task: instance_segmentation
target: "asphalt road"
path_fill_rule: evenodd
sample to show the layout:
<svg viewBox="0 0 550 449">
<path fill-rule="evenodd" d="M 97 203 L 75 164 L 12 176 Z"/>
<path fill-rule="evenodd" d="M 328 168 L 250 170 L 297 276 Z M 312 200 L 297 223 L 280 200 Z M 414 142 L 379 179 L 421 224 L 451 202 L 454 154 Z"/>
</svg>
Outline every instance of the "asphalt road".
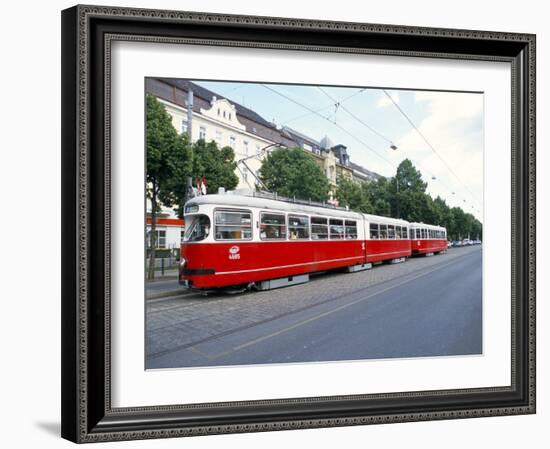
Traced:
<svg viewBox="0 0 550 449">
<path fill-rule="evenodd" d="M 413 258 L 402 264 L 377 266 L 371 270 L 352 274 L 331 273 L 315 277 L 306 284 L 265 292 L 256 292 L 233 296 L 223 295 L 204 298 L 195 294 L 147 301 L 147 368 L 191 367 L 348 360 L 481 354 L 482 350 L 482 256 L 481 246 L 449 250 L 447 254 L 430 257 Z"/>
</svg>

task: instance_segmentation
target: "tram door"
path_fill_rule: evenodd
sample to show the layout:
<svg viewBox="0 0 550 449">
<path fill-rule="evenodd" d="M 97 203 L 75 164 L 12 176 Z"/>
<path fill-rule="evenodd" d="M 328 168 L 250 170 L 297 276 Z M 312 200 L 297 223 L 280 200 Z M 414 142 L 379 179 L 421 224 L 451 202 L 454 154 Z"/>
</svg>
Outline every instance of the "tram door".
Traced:
<svg viewBox="0 0 550 449">
<path fill-rule="evenodd" d="M 369 223 L 364 219 L 362 220 L 363 226 L 363 231 L 362 250 L 362 254 L 364 263 L 368 262 L 367 261 L 368 239 L 369 227 Z"/>
</svg>

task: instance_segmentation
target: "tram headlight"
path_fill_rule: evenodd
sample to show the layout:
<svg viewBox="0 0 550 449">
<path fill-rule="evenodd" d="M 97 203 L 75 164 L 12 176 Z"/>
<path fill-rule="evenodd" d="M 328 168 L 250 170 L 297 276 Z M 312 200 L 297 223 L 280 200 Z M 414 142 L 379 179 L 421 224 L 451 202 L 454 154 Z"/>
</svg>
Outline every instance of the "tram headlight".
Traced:
<svg viewBox="0 0 550 449">
<path fill-rule="evenodd" d="M 183 269 L 185 266 L 187 261 L 186 260 L 183 256 L 182 258 L 181 256 L 179 264 L 180 269 Z"/>
</svg>

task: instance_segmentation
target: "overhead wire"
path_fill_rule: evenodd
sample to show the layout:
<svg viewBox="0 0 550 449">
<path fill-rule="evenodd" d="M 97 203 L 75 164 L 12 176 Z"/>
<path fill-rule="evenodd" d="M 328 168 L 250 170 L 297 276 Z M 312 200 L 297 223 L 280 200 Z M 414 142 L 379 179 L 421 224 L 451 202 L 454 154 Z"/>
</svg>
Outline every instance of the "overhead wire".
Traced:
<svg viewBox="0 0 550 449">
<path fill-rule="evenodd" d="M 420 130 L 405 112 L 397 103 L 389 93 L 384 89 L 382 89 L 385 94 L 389 99 L 392 103 L 408 122 L 433 152 L 441 161 L 449 171 L 459 182 L 468 192 L 476 202 L 480 202 L 479 201 L 469 188 L 458 176 L 453 169 L 452 169 Z"/>
<path fill-rule="evenodd" d="M 393 140 L 386 136 L 381 133 L 368 124 L 363 120 L 358 117 L 347 108 L 340 103 L 339 106 L 342 109 L 357 121 L 364 126 L 369 130 L 393 146 L 395 146 Z M 434 174 L 429 171 L 424 170 L 432 179 L 438 179 L 439 183 L 445 187 L 453 196 L 456 193 L 445 183 L 440 180 L 441 179 L 436 178 Z M 318 89 L 326 96 L 338 105 L 338 100 L 337 100 L 329 94 L 321 87 L 317 86 Z"/>
<path fill-rule="evenodd" d="M 344 128 L 340 125 L 331 121 L 331 120 L 319 113 L 310 107 L 305 105 L 282 93 L 264 84 L 260 84 L 265 88 L 270 91 L 284 98 L 318 116 L 326 120 L 333 125 L 352 138 L 360 143 L 365 147 L 387 163 L 393 168 L 396 169 L 395 164 L 390 161 L 369 145 Z"/>
</svg>

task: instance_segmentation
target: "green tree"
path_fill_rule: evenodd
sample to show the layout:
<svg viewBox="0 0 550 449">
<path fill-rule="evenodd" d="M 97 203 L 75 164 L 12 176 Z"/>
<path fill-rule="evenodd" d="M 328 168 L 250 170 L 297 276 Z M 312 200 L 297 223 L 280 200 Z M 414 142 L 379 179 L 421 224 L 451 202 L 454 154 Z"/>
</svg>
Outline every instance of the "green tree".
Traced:
<svg viewBox="0 0 550 449">
<path fill-rule="evenodd" d="M 217 193 L 219 187 L 223 187 L 228 190 L 234 189 L 238 184 L 239 180 L 237 175 L 235 174 L 236 164 L 234 160 L 235 155 L 233 149 L 228 146 L 219 149 L 215 141 L 206 142 L 201 139 L 193 144 L 193 166 L 192 170 L 193 182 L 198 176 L 201 180 L 204 176 L 207 184 L 207 193 Z"/>
<path fill-rule="evenodd" d="M 336 198 L 338 201 L 340 206 L 347 206 L 349 209 L 365 213 L 373 213 L 374 209 L 369 200 L 367 192 L 363 187 L 363 185 L 352 180 L 346 177 L 340 177 L 337 181 Z"/>
<path fill-rule="evenodd" d="M 425 194 L 427 184 L 422 179 L 421 171 L 417 170 L 409 159 L 404 159 L 399 165 L 397 169 L 396 174 L 390 181 L 390 188 L 391 196 L 390 200 L 392 216 L 410 221 L 422 221 L 423 218 L 428 218 L 429 214 L 430 203 L 429 196 Z"/>
<path fill-rule="evenodd" d="M 177 197 L 173 192 L 180 189 L 189 173 L 191 165 L 191 153 L 189 146 L 184 137 L 179 135 L 173 126 L 170 116 L 160 102 L 153 96 L 147 94 L 146 101 L 146 194 L 151 203 L 151 222 L 150 245 L 148 279 L 154 279 L 154 264 L 156 253 L 156 224 L 161 202 L 168 206 L 172 206 Z"/>
<path fill-rule="evenodd" d="M 381 177 L 376 180 L 367 182 L 362 185 L 362 188 L 369 202 L 372 206 L 372 213 L 376 215 L 391 217 L 392 216 L 391 205 L 391 198 L 390 183 L 387 178 Z"/>
<path fill-rule="evenodd" d="M 263 162 L 259 172 L 260 178 L 269 190 L 276 192 L 281 195 L 289 197 L 295 197 L 307 200 L 324 201 L 328 200 L 329 186 L 328 180 L 322 170 L 313 158 L 300 148 L 294 148 L 290 149 L 280 148 L 271 152 Z"/>
</svg>

